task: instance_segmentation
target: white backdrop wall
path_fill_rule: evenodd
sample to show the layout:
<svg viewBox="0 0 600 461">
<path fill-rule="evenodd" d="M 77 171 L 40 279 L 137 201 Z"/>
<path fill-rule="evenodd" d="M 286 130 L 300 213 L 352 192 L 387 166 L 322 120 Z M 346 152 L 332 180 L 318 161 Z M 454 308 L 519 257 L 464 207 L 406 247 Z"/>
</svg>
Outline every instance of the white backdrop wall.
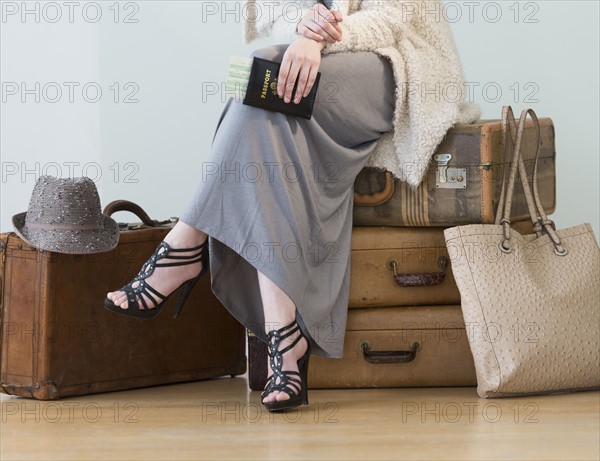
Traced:
<svg viewBox="0 0 600 461">
<path fill-rule="evenodd" d="M 41 173 L 77 176 L 84 174 L 97 180 L 103 204 L 121 197 L 139 202 L 152 216 L 161 219 L 180 214 L 199 182 L 202 161 L 207 158 L 214 130 L 226 97 L 220 90 L 230 55 L 247 55 L 254 49 L 271 43 L 266 39 L 245 46 L 242 40 L 243 23 L 239 1 L 12 2 L 2 1 L 0 44 L 0 79 L 2 83 L 0 150 L 2 169 L 0 188 L 0 230 L 11 230 L 11 215 L 26 209 L 33 185 Z M 447 2 L 445 11 L 450 18 L 473 100 L 481 104 L 484 118 L 499 118 L 502 105 L 511 104 L 517 115 L 523 107 L 532 106 L 540 117 L 551 117 L 555 122 L 557 151 L 557 208 L 553 218 L 560 228 L 589 221 L 599 236 L 599 181 L 599 4 L 594 1 L 481 2 Z"/>
</svg>

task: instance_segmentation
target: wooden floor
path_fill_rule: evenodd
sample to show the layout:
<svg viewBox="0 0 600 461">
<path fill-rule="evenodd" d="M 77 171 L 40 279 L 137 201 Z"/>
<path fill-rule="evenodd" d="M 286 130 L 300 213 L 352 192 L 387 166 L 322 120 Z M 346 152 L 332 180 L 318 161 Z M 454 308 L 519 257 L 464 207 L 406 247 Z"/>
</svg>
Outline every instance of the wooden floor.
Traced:
<svg viewBox="0 0 600 461">
<path fill-rule="evenodd" d="M 260 406 L 258 392 L 248 392 L 246 380 L 242 377 L 151 388 L 45 402 L 2 396 L 2 418 L 0 436 L 0 459 L 5 460 L 86 460 L 271 459 L 294 459 L 361 460 L 372 459 L 409 460 L 598 460 L 600 456 L 600 392 L 586 392 L 548 396 L 485 400 L 478 397 L 474 388 L 431 388 L 309 391 L 310 405 L 288 414 L 270 414 Z"/>
</svg>

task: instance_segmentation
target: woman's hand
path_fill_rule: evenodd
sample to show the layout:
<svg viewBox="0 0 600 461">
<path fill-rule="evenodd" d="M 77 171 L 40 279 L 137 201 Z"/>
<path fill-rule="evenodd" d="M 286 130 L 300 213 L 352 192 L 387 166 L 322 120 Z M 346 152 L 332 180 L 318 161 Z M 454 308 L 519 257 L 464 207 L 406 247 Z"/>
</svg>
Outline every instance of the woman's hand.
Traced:
<svg viewBox="0 0 600 461">
<path fill-rule="evenodd" d="M 318 3 L 310 8 L 297 25 L 297 32 L 306 37 L 319 42 L 325 41 L 331 43 L 342 40 L 342 31 L 340 27 L 337 23 L 343 21 L 343 17 L 339 11 L 332 11 L 327 8 L 321 3 Z"/>
<path fill-rule="evenodd" d="M 299 103 L 302 97 L 308 96 L 314 84 L 321 60 L 321 51 L 324 47 L 324 43 L 315 41 L 304 36 L 300 36 L 288 46 L 283 56 L 278 79 L 277 92 L 280 97 L 283 97 L 285 102 L 289 104 L 295 83 L 298 81 L 298 86 L 295 95 L 294 103 Z"/>
</svg>

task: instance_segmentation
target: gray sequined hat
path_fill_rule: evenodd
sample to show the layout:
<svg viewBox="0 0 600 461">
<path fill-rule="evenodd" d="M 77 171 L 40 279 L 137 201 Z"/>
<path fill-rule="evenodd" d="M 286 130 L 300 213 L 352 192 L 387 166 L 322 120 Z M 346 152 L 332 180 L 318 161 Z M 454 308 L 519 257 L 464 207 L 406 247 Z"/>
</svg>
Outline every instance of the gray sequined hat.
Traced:
<svg viewBox="0 0 600 461">
<path fill-rule="evenodd" d="M 27 211 L 13 216 L 12 221 L 15 232 L 29 244 L 36 248 L 60 253 L 77 254 L 97 253 L 112 250 L 117 246 L 119 235 L 118 224 L 110 217 L 102 214 L 98 192 L 94 182 L 89 178 L 57 178 L 50 176 L 41 176 L 35 184 Z"/>
</svg>

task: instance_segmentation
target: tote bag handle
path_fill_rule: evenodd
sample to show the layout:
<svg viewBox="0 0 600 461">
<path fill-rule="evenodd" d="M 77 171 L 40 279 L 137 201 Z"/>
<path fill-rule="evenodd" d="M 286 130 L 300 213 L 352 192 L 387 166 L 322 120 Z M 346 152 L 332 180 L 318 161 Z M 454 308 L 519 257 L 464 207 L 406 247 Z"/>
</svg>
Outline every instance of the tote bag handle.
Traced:
<svg viewBox="0 0 600 461">
<path fill-rule="evenodd" d="M 515 127 L 515 119 L 511 106 L 504 106 L 502 114 L 502 136 L 506 158 L 509 152 L 508 133 L 510 129 L 511 143 L 514 147 L 512 154 L 512 161 L 508 181 L 506 185 L 506 167 L 504 170 L 502 188 L 495 220 L 495 225 L 503 225 L 503 238 L 499 248 L 505 252 L 511 252 L 510 237 L 511 232 L 510 223 L 511 208 L 517 169 L 518 168 L 521 181 L 531 219 L 538 237 L 544 234 L 548 234 L 554 245 L 555 253 L 561 256 L 567 254 L 567 249 L 562 245 L 559 237 L 556 233 L 553 221 L 548 218 L 541 204 L 537 183 L 537 172 L 541 137 L 539 121 L 533 109 L 527 108 L 522 111 L 516 132 L 516 137 L 512 134 Z M 534 163 L 534 169 L 532 182 L 533 196 L 530 187 L 521 153 L 526 119 L 529 113 L 533 121 L 536 138 L 536 153 Z M 508 118 L 512 119 L 510 123 Z"/>
</svg>

